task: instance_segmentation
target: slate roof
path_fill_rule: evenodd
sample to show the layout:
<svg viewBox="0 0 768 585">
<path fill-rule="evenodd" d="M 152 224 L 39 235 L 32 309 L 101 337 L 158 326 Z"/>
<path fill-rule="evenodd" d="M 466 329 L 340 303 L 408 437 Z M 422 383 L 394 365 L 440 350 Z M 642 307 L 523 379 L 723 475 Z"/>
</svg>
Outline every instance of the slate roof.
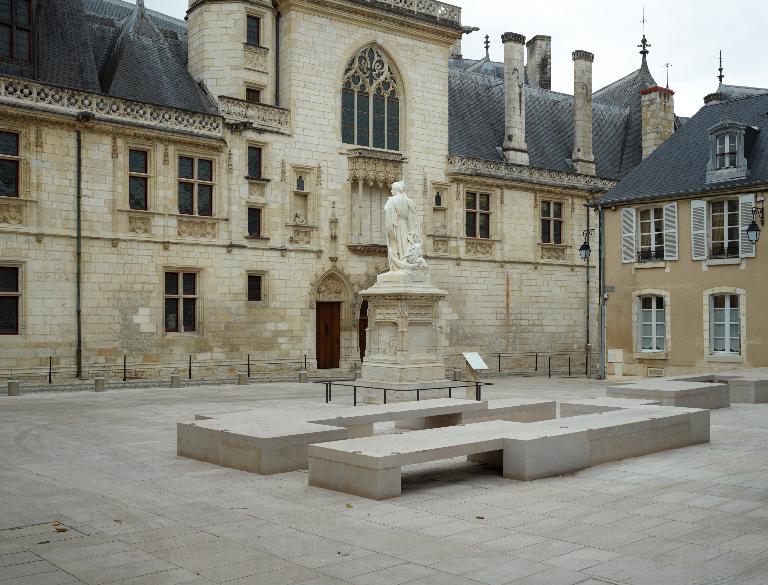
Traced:
<svg viewBox="0 0 768 585">
<path fill-rule="evenodd" d="M 759 95 L 768 93 L 768 89 L 764 88 L 760 88 L 722 84 L 720 84 L 718 91 L 724 99 L 730 100 L 753 95 Z"/>
<path fill-rule="evenodd" d="M 449 154 L 494 161 L 504 160 L 501 150 L 504 138 L 504 105 L 503 64 L 490 62 L 485 58 L 478 61 L 452 58 L 449 70 Z M 639 163 L 642 157 L 641 116 L 641 101 L 640 90 L 657 85 L 643 60 L 642 68 L 593 93 L 593 144 L 597 175 L 604 178 L 617 179 L 625 175 Z M 570 159 L 573 151 L 573 96 L 526 85 L 526 138 L 531 166 L 569 172 L 573 170 Z"/>
<path fill-rule="evenodd" d="M 24 67 L 0 62 L 0 73 L 36 79 L 46 83 L 176 108 L 209 113 L 216 112 L 215 104 L 187 71 L 186 26 L 183 22 L 120 0 L 51 0 L 40 4 L 39 21 L 41 43 L 38 71 L 32 66 Z"/>
<path fill-rule="evenodd" d="M 768 89 L 764 93 L 706 105 L 652 154 L 598 201 L 600 205 L 607 205 L 655 199 L 667 199 L 731 188 L 748 189 L 754 186 L 768 184 Z M 708 184 L 705 182 L 707 165 L 709 160 L 709 129 L 726 119 L 749 126 L 757 127 L 759 131 L 750 151 L 746 153 L 748 161 L 748 174 L 746 178 Z"/>
</svg>

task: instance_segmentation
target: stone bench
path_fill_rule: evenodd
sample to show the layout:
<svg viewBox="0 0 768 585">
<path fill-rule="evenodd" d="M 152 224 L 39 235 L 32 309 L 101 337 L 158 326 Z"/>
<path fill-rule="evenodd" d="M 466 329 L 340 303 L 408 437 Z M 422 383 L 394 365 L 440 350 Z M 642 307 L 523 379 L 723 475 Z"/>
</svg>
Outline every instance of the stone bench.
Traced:
<svg viewBox="0 0 768 585">
<path fill-rule="evenodd" d="M 605 397 L 600 397 L 596 398 L 588 398 L 562 402 L 559 403 L 560 411 L 560 417 L 562 418 L 607 412 L 642 406 L 655 405 L 660 405 L 659 400 L 651 400 Z"/>
<path fill-rule="evenodd" d="M 682 376 L 674 379 L 682 381 L 699 381 L 704 382 L 727 383 L 730 389 L 730 402 L 737 403 L 768 403 L 768 368 L 756 368 L 758 369 L 736 371 L 719 374 Z"/>
<path fill-rule="evenodd" d="M 516 422 L 532 422 L 553 419 L 557 417 L 557 403 L 553 401 L 543 401 L 519 399 L 500 399 L 487 401 L 487 407 L 483 409 L 477 409 L 463 412 L 454 424 L 483 422 L 497 420 Z M 414 430 L 424 430 L 433 427 L 423 418 L 418 418 L 397 422 L 396 428 Z"/>
<path fill-rule="evenodd" d="M 401 466 L 466 456 L 472 460 L 502 464 L 504 477 L 526 481 L 563 474 L 607 462 L 709 441 L 709 410 L 652 406 L 640 407 L 554 420 L 526 423 L 495 421 L 420 431 L 401 435 L 386 435 L 309 445 L 308 453 L 310 485 L 380 500 L 397 497 L 401 494 Z"/>
<path fill-rule="evenodd" d="M 343 409 L 321 409 L 309 411 L 255 410 L 209 415 L 197 414 L 193 423 L 177 423 L 177 455 L 236 469 L 262 474 L 282 473 L 307 468 L 307 448 L 308 444 L 372 436 L 375 423 L 409 420 L 416 418 L 423 420 L 426 428 L 435 428 L 463 424 L 467 416 L 482 416 L 488 414 L 488 402 L 456 399 L 435 399 L 421 402 L 405 402 Z M 546 415 L 554 419 L 554 402 L 519 401 L 520 419 Z M 500 406 L 500 415 L 514 417 L 515 405 L 503 402 Z"/>
<path fill-rule="evenodd" d="M 608 397 L 642 399 L 656 401 L 665 406 L 714 409 L 730 406 L 730 393 L 729 386 L 724 383 L 712 383 L 696 381 L 685 381 L 669 379 L 660 379 L 658 380 L 644 380 L 607 388 L 606 393 Z"/>
</svg>

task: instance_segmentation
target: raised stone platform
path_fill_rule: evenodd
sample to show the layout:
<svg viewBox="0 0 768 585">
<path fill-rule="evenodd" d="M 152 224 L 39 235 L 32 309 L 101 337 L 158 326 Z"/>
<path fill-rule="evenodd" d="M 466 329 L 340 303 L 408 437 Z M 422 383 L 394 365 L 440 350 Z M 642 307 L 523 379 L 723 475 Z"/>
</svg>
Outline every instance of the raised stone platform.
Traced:
<svg viewBox="0 0 768 585">
<path fill-rule="evenodd" d="M 735 371 L 721 374 L 677 377 L 676 380 L 721 383 L 727 383 L 730 388 L 730 401 L 734 403 L 768 403 L 768 368 L 757 368 L 755 369 Z"/>
<path fill-rule="evenodd" d="M 601 397 L 599 398 L 592 398 L 580 399 L 576 401 L 565 401 L 559 403 L 560 411 L 560 417 L 562 418 L 607 412 L 642 406 L 655 405 L 660 405 L 660 401 L 656 400 L 633 399 L 623 398 Z"/>
<path fill-rule="evenodd" d="M 227 467 L 262 474 L 275 474 L 307 468 L 307 448 L 308 444 L 372 436 L 375 423 L 420 420 L 424 429 L 463 424 L 472 420 L 493 418 L 494 416 L 541 420 L 555 417 L 555 403 L 550 401 L 504 401 L 496 408 L 493 403 L 444 398 L 425 401 L 363 406 L 343 409 L 336 408 L 286 411 L 263 409 L 211 415 L 197 414 L 195 422 L 177 423 L 177 455 Z"/>
<path fill-rule="evenodd" d="M 730 406 L 730 390 L 728 385 L 724 383 L 714 383 L 695 381 L 686 381 L 670 379 L 647 379 L 626 384 L 608 387 L 606 393 L 608 397 L 640 399 L 657 401 L 664 406 L 670 406 L 713 409 L 726 407 Z"/>
<path fill-rule="evenodd" d="M 709 441 L 709 410 L 652 406 L 641 406 L 636 408 L 548 421 L 525 423 L 493 421 L 455 427 L 418 431 L 402 435 L 388 435 L 310 445 L 308 451 L 310 485 L 379 500 L 397 497 L 401 494 L 401 470 L 403 466 L 465 456 L 473 460 L 502 465 L 504 477 L 521 480 L 532 480 L 576 471 L 606 462 Z"/>
</svg>

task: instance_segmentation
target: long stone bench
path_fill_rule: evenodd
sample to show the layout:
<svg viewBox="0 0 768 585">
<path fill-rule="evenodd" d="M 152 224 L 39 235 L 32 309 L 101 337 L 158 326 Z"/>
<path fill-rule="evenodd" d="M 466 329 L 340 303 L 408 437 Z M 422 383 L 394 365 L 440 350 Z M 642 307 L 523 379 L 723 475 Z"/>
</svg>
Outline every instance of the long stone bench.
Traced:
<svg viewBox="0 0 768 585">
<path fill-rule="evenodd" d="M 563 418 L 607 412 L 650 405 L 660 405 L 660 401 L 656 400 L 651 400 L 607 397 L 599 397 L 595 398 L 588 398 L 559 402 L 560 412 L 560 417 Z"/>
<path fill-rule="evenodd" d="M 514 422 L 533 422 L 554 419 L 557 415 L 557 403 L 553 401 L 546 401 L 519 399 L 500 399 L 488 401 L 487 408 L 463 412 L 454 424 L 470 423 L 500 420 Z M 424 430 L 432 427 L 425 418 L 416 418 L 397 422 L 396 427 L 401 429 L 416 430 Z"/>
<path fill-rule="evenodd" d="M 342 409 L 321 409 L 310 411 L 286 411 L 265 409 L 210 415 L 198 414 L 194 422 L 177 423 L 177 455 L 236 469 L 262 474 L 273 474 L 307 468 L 307 448 L 308 444 L 371 436 L 376 423 L 407 420 L 421 417 L 427 429 L 463 424 L 475 416 L 494 416 L 495 407 L 485 402 L 456 399 L 434 399 L 420 402 L 407 402 Z M 555 402 L 520 401 L 517 406 L 521 413 L 521 419 L 537 416 L 551 418 L 555 417 Z M 499 405 L 498 416 L 514 416 L 515 406 L 509 402 Z"/>
<path fill-rule="evenodd" d="M 675 378 L 675 380 L 723 383 L 728 383 L 730 390 L 730 403 L 768 403 L 768 368 L 756 368 L 756 369 L 736 371 L 719 374 L 684 376 Z"/>
<path fill-rule="evenodd" d="M 308 453 L 310 485 L 353 494 L 378 500 L 397 497 L 401 494 L 401 466 L 465 456 L 478 460 L 502 464 L 504 477 L 526 481 L 575 471 L 606 462 L 709 441 L 709 410 L 652 406 L 640 407 L 569 418 L 527 423 L 500 421 L 483 422 L 461 426 L 419 431 L 402 435 L 386 435 L 309 445 Z"/>
<path fill-rule="evenodd" d="M 724 383 L 712 383 L 696 381 L 687 381 L 668 379 L 649 380 L 649 379 L 606 388 L 607 397 L 642 399 L 657 401 L 662 405 L 667 406 L 714 409 L 730 406 L 730 390 L 728 385 Z"/>
</svg>

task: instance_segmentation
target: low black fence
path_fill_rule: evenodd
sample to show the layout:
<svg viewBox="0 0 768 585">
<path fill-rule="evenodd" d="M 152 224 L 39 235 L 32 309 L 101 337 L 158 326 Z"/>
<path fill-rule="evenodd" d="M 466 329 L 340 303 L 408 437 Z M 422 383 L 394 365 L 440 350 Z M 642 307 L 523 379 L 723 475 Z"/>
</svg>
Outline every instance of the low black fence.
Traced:
<svg viewBox="0 0 768 585">
<path fill-rule="evenodd" d="M 597 356 L 594 352 L 576 351 L 534 351 L 532 352 L 512 352 L 480 353 L 489 369 L 486 373 L 538 376 L 547 376 L 590 377 L 597 369 Z M 460 353 L 450 357 L 453 364 L 463 365 L 464 358 Z"/>
</svg>

